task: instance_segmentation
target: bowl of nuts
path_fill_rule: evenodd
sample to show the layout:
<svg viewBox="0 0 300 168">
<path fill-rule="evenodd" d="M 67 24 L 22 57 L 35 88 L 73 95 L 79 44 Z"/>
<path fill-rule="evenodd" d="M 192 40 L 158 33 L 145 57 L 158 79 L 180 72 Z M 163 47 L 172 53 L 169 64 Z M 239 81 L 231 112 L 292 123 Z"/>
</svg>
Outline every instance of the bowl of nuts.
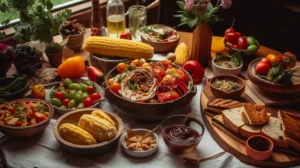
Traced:
<svg viewBox="0 0 300 168">
<path fill-rule="evenodd" d="M 151 132 L 151 130 L 138 128 L 140 129 L 127 129 L 127 132 L 123 133 L 122 137 L 121 138 L 121 146 L 124 151 L 130 156 L 140 158 L 149 156 L 153 154 L 157 151 L 158 147 L 158 136 L 154 133 Z"/>
</svg>

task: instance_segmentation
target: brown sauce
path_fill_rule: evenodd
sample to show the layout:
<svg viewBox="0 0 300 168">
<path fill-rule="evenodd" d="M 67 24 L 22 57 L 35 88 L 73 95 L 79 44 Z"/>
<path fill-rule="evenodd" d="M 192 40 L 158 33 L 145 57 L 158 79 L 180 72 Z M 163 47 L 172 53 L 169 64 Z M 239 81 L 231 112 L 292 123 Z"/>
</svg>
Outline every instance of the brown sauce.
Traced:
<svg viewBox="0 0 300 168">
<path fill-rule="evenodd" d="M 249 146 L 258 151 L 267 151 L 271 148 L 271 144 L 270 143 L 267 139 L 260 137 L 257 137 L 250 139 L 248 143 L 249 143 Z"/>
</svg>

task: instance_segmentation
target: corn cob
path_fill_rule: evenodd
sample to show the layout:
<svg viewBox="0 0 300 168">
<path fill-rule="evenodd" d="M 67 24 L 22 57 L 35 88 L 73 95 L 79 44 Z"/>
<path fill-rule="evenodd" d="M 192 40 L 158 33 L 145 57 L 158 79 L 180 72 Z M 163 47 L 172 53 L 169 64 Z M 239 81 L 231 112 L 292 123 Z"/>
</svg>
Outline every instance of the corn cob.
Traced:
<svg viewBox="0 0 300 168">
<path fill-rule="evenodd" d="M 176 60 L 175 58 L 175 63 L 178 64 L 182 65 L 183 64 L 189 60 L 189 53 L 188 46 L 184 43 L 182 43 L 178 45 L 175 50 Z"/>
<path fill-rule="evenodd" d="M 107 56 L 114 56 L 132 59 L 140 59 L 142 58 L 147 59 L 151 59 L 153 56 L 154 52 L 153 48 L 149 45 L 141 42 L 137 42 L 129 40 L 112 38 L 106 37 L 93 36 L 88 38 L 85 42 L 84 47 L 85 50 L 91 53 L 96 54 Z"/>
<path fill-rule="evenodd" d="M 114 126 L 116 126 L 115 122 L 111 119 L 112 118 L 108 116 L 110 115 L 108 115 L 103 111 L 99 109 L 100 110 L 94 110 L 91 114 L 95 116 L 97 116 L 106 120 L 111 124 Z"/>
<path fill-rule="evenodd" d="M 88 132 L 95 137 L 95 139 L 99 142 L 111 140 L 113 138 L 114 138 L 117 132 L 116 127 L 111 124 L 106 120 L 102 118 L 92 115 L 84 114 L 80 119 L 78 125 L 80 127 Z"/>
<path fill-rule="evenodd" d="M 61 137 L 67 141 L 76 144 L 83 145 L 87 145 L 96 144 L 96 140 L 95 139 L 91 134 L 79 127 L 73 124 L 67 123 L 63 124 L 59 127 L 59 132 Z"/>
</svg>

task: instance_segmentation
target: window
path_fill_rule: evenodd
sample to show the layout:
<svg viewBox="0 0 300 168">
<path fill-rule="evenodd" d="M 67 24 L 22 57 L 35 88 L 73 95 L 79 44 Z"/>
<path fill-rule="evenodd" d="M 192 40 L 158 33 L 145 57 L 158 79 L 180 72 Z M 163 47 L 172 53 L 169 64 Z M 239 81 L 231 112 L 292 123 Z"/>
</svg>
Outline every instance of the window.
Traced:
<svg viewBox="0 0 300 168">
<path fill-rule="evenodd" d="M 52 10 L 54 11 L 71 6 L 77 4 L 84 2 L 84 0 L 51 0 L 54 6 Z M 14 23 L 19 21 L 18 16 L 19 18 L 19 13 L 15 13 L 15 11 L 10 11 L 10 13 L 4 13 L 0 12 L 0 23 L 1 23 L 6 20 L 10 18 L 10 23 Z M 7 3 L 7 0 L 1 0 L 1 3 Z M 0 24 L 0 28 L 4 26 Z M 13 17 L 12 15 L 13 13 Z"/>
</svg>

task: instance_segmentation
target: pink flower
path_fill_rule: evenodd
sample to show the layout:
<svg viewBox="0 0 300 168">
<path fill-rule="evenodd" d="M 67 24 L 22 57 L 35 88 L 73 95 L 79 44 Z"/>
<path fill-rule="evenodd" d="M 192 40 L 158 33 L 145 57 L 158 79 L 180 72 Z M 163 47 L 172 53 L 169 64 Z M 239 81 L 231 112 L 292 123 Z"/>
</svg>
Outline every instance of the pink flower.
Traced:
<svg viewBox="0 0 300 168">
<path fill-rule="evenodd" d="M 5 54 L 7 52 L 8 48 L 8 46 L 6 44 L 2 43 L 0 43 L 0 54 Z"/>
<path fill-rule="evenodd" d="M 221 6 L 225 9 L 226 9 L 230 8 L 232 4 L 232 0 L 221 0 Z"/>
<path fill-rule="evenodd" d="M 185 0 L 186 3 L 185 4 L 184 9 L 189 10 L 187 11 L 191 11 L 194 7 L 195 3 L 195 0 Z"/>
</svg>

